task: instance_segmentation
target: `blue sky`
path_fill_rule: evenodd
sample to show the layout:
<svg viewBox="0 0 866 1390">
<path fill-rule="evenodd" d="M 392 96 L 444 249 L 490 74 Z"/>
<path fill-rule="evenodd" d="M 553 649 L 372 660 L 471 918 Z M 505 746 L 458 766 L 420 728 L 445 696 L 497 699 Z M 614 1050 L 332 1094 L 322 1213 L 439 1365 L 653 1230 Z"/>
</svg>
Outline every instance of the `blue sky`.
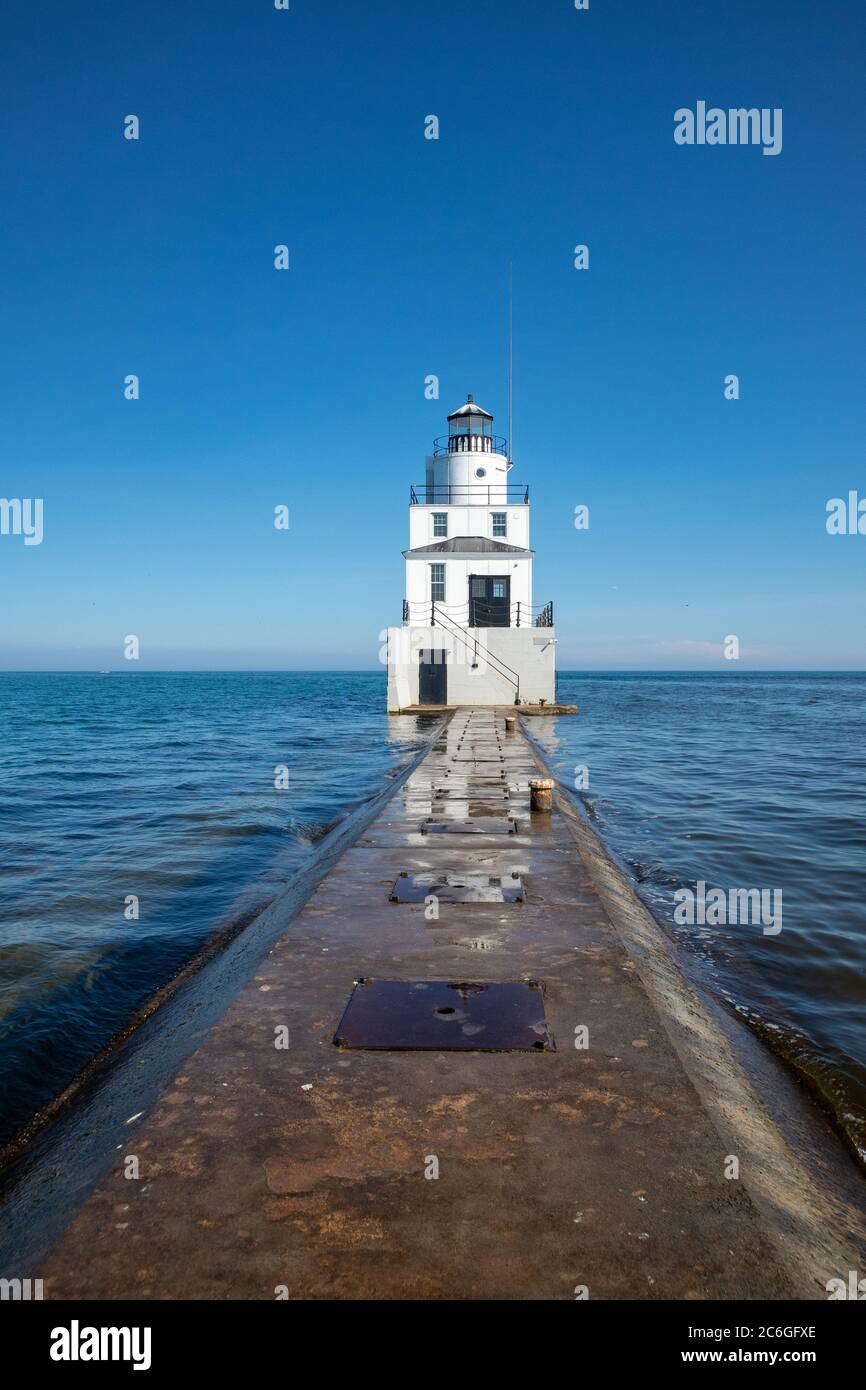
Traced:
<svg viewBox="0 0 866 1390">
<path fill-rule="evenodd" d="M 727 4 L 596 0 L 582 13 L 568 0 L 329 1 L 174 3 L 6 3 L 3 28 L 3 455 L 0 496 L 44 498 L 44 543 L 0 535 L 0 665 L 8 668 L 121 667 L 124 635 L 140 636 L 140 668 L 376 667 L 380 628 L 400 620 L 408 492 L 447 413 L 472 390 L 505 431 L 505 286 L 509 259 L 515 268 L 515 479 L 532 487 L 536 603 L 555 600 L 561 668 L 732 668 L 721 656 L 724 636 L 739 635 L 742 667 L 855 669 L 866 666 L 866 536 L 828 537 L 826 500 L 865 486 L 863 76 L 866 33 L 859 7 L 840 0 L 731 0 Z M 784 150 L 675 145 L 673 111 L 703 99 L 714 105 L 783 108 Z M 141 400 L 123 400 L 126 374 L 140 375 Z M 276 243 L 290 246 L 291 270 L 272 268 Z M 273 506 L 290 506 L 290 531 L 273 529 Z M 590 246 L 590 270 L 573 269 L 575 244 Z M 141 140 L 123 139 L 123 118 L 139 115 Z M 577 503 L 590 505 L 590 530 L 574 531 Z M 741 399 L 724 400 L 726 374 L 739 374 Z M 439 375 L 441 400 L 424 399 L 424 378 Z M 426 115 L 440 117 L 440 140 L 424 140 Z"/>
</svg>

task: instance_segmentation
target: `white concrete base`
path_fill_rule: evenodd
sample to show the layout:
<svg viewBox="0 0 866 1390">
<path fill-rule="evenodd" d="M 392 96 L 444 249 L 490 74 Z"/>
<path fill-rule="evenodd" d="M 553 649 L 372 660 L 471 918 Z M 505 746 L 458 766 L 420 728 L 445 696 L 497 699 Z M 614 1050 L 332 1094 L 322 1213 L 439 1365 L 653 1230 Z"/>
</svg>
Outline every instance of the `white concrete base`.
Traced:
<svg viewBox="0 0 866 1390">
<path fill-rule="evenodd" d="M 525 703 L 555 702 L 555 628 L 461 628 L 460 633 L 443 627 L 408 626 L 387 628 L 388 672 L 388 711 L 393 712 L 421 704 L 419 685 L 419 660 L 421 651 L 441 652 L 446 665 L 446 703 L 450 705 L 499 706 L 514 704 L 518 677 L 520 700 Z"/>
</svg>

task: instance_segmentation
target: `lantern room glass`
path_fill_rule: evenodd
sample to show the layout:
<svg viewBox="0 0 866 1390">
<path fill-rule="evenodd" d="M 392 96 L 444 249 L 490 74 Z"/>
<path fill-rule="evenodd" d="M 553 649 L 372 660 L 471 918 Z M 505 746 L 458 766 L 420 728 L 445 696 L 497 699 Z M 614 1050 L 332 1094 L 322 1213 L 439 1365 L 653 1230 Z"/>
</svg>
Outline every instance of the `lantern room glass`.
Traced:
<svg viewBox="0 0 866 1390">
<path fill-rule="evenodd" d="M 492 434 L 492 420 L 482 414 L 470 414 L 449 422 L 449 433 L 450 437 L 471 435 L 476 436 L 485 436 L 489 438 Z"/>
</svg>

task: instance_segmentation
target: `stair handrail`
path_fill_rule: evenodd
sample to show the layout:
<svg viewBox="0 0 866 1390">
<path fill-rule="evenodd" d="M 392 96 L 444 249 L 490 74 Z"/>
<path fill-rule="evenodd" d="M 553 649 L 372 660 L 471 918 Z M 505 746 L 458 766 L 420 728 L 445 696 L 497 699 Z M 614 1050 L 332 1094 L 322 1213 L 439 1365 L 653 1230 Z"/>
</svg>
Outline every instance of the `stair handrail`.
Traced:
<svg viewBox="0 0 866 1390">
<path fill-rule="evenodd" d="M 486 648 L 485 655 L 487 660 L 493 663 L 499 674 L 515 686 L 515 704 L 520 704 L 520 678 L 518 673 Z M 438 613 L 440 620 L 444 619 L 468 649 L 470 643 L 474 643 L 476 657 L 479 643 L 477 639 L 469 638 L 467 630 L 462 628 L 457 624 L 433 602 L 431 606 L 431 618 L 435 627 L 435 619 Z"/>
</svg>

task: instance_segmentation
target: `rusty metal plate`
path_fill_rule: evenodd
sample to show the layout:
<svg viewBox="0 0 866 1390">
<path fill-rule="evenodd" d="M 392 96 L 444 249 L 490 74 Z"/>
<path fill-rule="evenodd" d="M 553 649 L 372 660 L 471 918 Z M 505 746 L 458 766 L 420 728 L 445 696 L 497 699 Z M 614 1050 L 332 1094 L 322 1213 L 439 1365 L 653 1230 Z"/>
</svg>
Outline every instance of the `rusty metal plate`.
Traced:
<svg viewBox="0 0 866 1390">
<path fill-rule="evenodd" d="M 544 1010 L 543 992 L 539 981 L 499 983 L 433 981 L 403 981 L 364 979 L 357 981 L 333 1040 L 338 1047 L 371 1050 L 552 1051 L 553 1047 Z"/>
<path fill-rule="evenodd" d="M 495 816 L 479 816 L 472 819 L 436 820 L 431 818 L 423 822 L 420 827 L 421 833 L 448 834 L 446 833 L 502 835 L 517 833 L 517 822 L 513 817 Z"/>
<path fill-rule="evenodd" d="M 406 871 L 397 878 L 390 896 L 391 901 L 401 903 L 423 903 L 431 894 L 444 903 L 501 902 L 512 903 L 525 901 L 525 890 L 519 873 L 496 875 L 472 872 L 462 873 L 458 871 L 411 874 Z"/>
</svg>

